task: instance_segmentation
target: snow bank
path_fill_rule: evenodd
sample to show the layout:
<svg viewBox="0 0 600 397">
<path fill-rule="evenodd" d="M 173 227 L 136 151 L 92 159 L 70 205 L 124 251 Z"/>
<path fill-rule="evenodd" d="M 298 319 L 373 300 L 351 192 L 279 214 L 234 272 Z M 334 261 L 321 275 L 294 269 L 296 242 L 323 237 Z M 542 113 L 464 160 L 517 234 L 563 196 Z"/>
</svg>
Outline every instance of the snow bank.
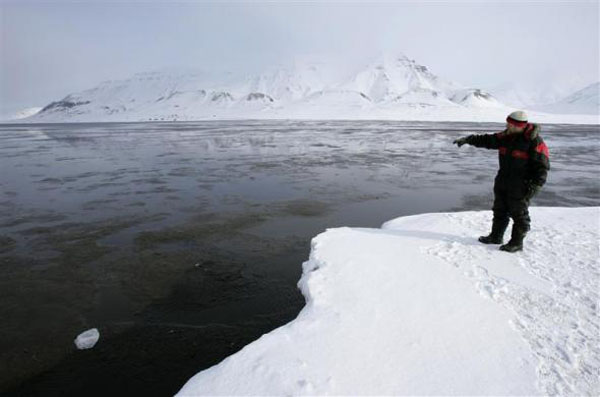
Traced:
<svg viewBox="0 0 600 397">
<path fill-rule="evenodd" d="M 298 284 L 308 303 L 295 320 L 265 335 L 220 363 L 192 377 L 178 395 L 402 395 L 509 395 L 558 394 L 597 395 L 599 391 L 600 345 L 599 341 L 598 292 L 600 281 L 599 252 L 599 229 L 600 207 L 588 208 L 531 208 L 533 228 L 527 239 L 524 253 L 511 254 L 478 243 L 475 237 L 488 231 L 491 219 L 490 211 L 419 215 L 395 219 L 384 224 L 381 229 L 345 228 L 330 229 L 314 238 L 309 260 L 303 264 L 303 275 Z"/>
</svg>

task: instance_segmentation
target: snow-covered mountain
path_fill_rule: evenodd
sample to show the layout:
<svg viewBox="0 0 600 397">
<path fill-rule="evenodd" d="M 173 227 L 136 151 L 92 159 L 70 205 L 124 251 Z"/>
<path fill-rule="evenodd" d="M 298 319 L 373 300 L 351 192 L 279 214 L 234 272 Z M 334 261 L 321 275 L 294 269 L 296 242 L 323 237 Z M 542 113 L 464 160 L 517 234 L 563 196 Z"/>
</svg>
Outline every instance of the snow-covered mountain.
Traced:
<svg viewBox="0 0 600 397">
<path fill-rule="evenodd" d="M 524 82 L 509 82 L 488 89 L 496 98 L 507 105 L 521 108 L 548 103 L 555 102 L 563 98 L 573 92 L 573 88 L 555 84 Z"/>
<path fill-rule="evenodd" d="M 300 100 L 314 93 L 334 84 L 339 77 L 339 73 L 335 71 L 331 65 L 323 61 L 317 60 L 302 60 L 296 59 L 289 65 L 272 67 L 260 74 L 246 77 L 243 82 L 239 84 L 235 84 L 231 90 L 239 96 L 243 96 L 248 93 L 265 93 L 281 102 L 287 102 Z"/>
<path fill-rule="evenodd" d="M 222 118 L 257 118 L 318 117 L 344 118 L 377 116 L 401 118 L 415 113 L 415 109 L 428 109 L 428 113 L 449 108 L 454 114 L 467 113 L 472 109 L 487 108 L 506 109 L 492 95 L 476 88 L 469 88 L 436 76 L 425 67 L 401 54 L 396 56 L 382 55 L 351 73 L 342 73 L 332 65 L 324 61 L 296 62 L 290 66 L 273 67 L 261 74 L 238 79 L 215 79 L 205 73 L 187 73 L 183 74 L 159 72 L 139 73 L 126 80 L 106 81 L 93 88 L 69 95 L 48 105 L 28 120 L 33 122 L 58 121 L 116 121 L 183 120 Z"/>
<path fill-rule="evenodd" d="M 450 98 L 456 89 L 462 89 L 463 87 L 455 83 L 445 81 L 433 74 L 424 66 L 420 65 L 403 55 L 392 57 L 385 55 L 380 55 L 377 59 L 355 75 L 348 81 L 340 86 L 347 90 L 364 93 L 372 102 L 426 103 L 433 105 L 452 105 Z"/>
<path fill-rule="evenodd" d="M 273 119 L 292 118 L 433 120 L 502 121 L 513 108 L 503 104 L 490 93 L 478 88 L 468 87 L 433 74 L 428 68 L 401 54 L 383 54 L 360 67 L 345 69 L 325 60 L 296 61 L 289 65 L 274 66 L 259 74 L 241 77 L 204 71 L 183 73 L 165 72 L 139 73 L 126 80 L 106 81 L 93 88 L 69 95 L 45 106 L 40 112 L 24 120 L 30 122 L 115 121 L 160 121 L 222 119 Z"/>
<path fill-rule="evenodd" d="M 589 89 L 589 94 L 593 96 L 593 86 L 598 83 L 591 84 L 589 80 L 582 76 L 575 74 L 571 76 L 540 77 L 536 79 L 516 82 L 511 82 L 491 87 L 486 87 L 488 91 L 501 102 L 509 106 L 532 109 L 542 109 L 554 113 L 563 113 L 562 107 L 569 113 L 596 113 L 589 111 L 589 103 L 579 102 L 565 108 L 564 106 L 547 106 L 549 105 L 560 104 L 564 102 L 571 103 L 573 98 L 568 98 L 581 90 Z M 575 108 L 581 104 L 581 109 Z"/>
<path fill-rule="evenodd" d="M 106 81 L 93 88 L 77 93 L 71 94 L 60 100 L 51 103 L 44 107 L 34 119 L 49 121 L 125 120 L 176 119 L 178 115 L 189 113 L 196 105 L 203 104 L 208 108 L 222 106 L 226 106 L 233 101 L 233 96 L 228 92 L 221 89 L 206 75 L 198 73 L 146 72 L 136 74 L 129 79 L 123 80 Z"/>
<path fill-rule="evenodd" d="M 551 113 L 584 114 L 600 115 L 600 82 L 597 82 L 575 92 L 556 102 L 537 106 L 535 108 L 539 110 Z"/>
</svg>

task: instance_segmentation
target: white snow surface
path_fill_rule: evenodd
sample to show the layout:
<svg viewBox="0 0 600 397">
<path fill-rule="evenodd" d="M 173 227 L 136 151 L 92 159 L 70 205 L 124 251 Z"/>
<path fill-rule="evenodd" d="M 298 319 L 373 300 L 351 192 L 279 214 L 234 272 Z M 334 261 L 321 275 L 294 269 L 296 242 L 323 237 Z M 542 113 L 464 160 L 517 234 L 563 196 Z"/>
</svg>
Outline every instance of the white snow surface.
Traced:
<svg viewBox="0 0 600 397">
<path fill-rule="evenodd" d="M 178 396 L 207 395 L 599 395 L 600 344 L 598 311 L 600 279 L 599 252 L 600 207 L 572 208 L 532 207 L 532 229 L 525 242 L 525 251 L 513 254 L 498 251 L 498 246 L 478 244 L 476 237 L 489 231 L 491 211 L 427 214 L 398 218 L 385 223 L 380 229 L 342 227 L 327 230 L 312 239 L 310 257 L 303 265 L 303 274 L 298 284 L 306 299 L 306 305 L 295 320 L 263 336 L 220 363 L 192 377 L 179 392 Z"/>
<path fill-rule="evenodd" d="M 100 336 L 97 328 L 93 328 L 85 331 L 78 335 L 74 342 L 78 349 L 80 350 L 93 348 L 99 339 Z"/>
</svg>

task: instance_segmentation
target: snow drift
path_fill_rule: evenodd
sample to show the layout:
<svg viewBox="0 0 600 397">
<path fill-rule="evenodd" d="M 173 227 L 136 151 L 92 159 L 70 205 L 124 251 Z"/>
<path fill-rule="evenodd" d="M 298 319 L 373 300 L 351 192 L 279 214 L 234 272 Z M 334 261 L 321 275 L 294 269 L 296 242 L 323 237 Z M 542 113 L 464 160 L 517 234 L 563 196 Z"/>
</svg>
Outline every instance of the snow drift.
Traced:
<svg viewBox="0 0 600 397">
<path fill-rule="evenodd" d="M 306 299 L 306 306 L 294 321 L 263 336 L 219 364 L 197 374 L 184 385 L 178 395 L 418 395 L 516 395 L 555 394 L 596 395 L 600 392 L 599 379 L 600 353 L 598 305 L 600 276 L 598 239 L 600 207 L 587 208 L 531 208 L 533 230 L 527 238 L 525 252 L 512 254 L 478 243 L 475 237 L 487 232 L 491 221 L 491 212 L 440 213 L 398 218 L 384 224 L 381 229 L 345 228 L 329 229 L 313 239 L 309 260 L 305 262 L 299 286 Z"/>
</svg>

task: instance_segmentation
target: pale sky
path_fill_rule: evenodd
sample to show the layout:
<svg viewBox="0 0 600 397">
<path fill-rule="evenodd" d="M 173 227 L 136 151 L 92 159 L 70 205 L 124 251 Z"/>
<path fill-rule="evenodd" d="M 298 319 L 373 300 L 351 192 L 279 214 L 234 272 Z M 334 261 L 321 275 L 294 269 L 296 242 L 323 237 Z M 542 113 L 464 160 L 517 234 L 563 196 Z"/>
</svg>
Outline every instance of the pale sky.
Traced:
<svg viewBox="0 0 600 397">
<path fill-rule="evenodd" d="M 533 79 L 550 81 L 574 79 L 591 83 L 600 80 L 599 44 L 599 1 L 422 1 L 418 2 L 302 1 L 259 2 L 241 1 L 217 2 L 199 1 L 171 2 L 145 1 L 0 1 L 0 112 L 45 105 L 70 93 L 92 87 L 104 80 L 126 78 L 137 72 L 171 68 L 212 68 L 246 72 L 254 72 L 294 56 L 305 54 L 325 54 L 344 60 L 368 59 L 380 51 L 400 52 L 428 67 L 434 74 L 474 87 L 490 87 L 507 82 L 525 82 Z"/>
</svg>

